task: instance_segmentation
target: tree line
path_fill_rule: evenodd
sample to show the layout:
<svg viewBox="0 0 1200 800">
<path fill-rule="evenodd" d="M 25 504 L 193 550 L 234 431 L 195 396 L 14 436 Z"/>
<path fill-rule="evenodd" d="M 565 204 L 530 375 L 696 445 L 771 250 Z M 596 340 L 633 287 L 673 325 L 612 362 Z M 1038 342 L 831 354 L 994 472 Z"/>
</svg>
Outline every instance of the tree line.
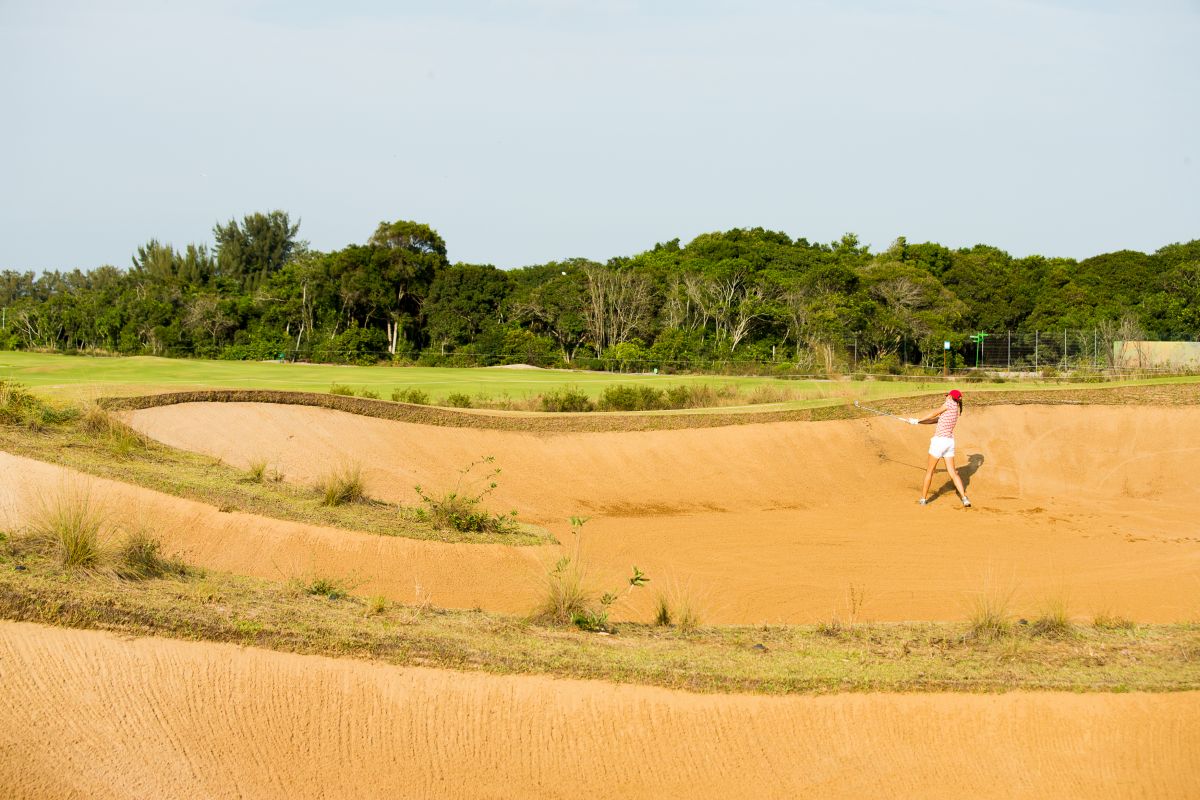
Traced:
<svg viewBox="0 0 1200 800">
<path fill-rule="evenodd" d="M 445 240 L 427 224 L 403 220 L 380 223 L 367 241 L 327 253 L 310 248 L 286 213 L 272 210 L 214 226 L 214 245 L 191 244 L 181 250 L 153 239 L 138 248 L 128 269 L 103 266 L 88 271 L 0 272 L 0 348 L 238 359 L 291 359 L 351 363 L 398 362 L 473 366 L 507 363 L 616 369 L 705 369 L 740 361 L 797 370 L 838 370 L 853 345 L 855 358 L 875 364 L 941 362 L 943 340 L 964 351 L 971 333 L 1099 328 L 1111 338 L 1197 338 L 1200 334 L 1200 240 L 1167 245 L 1150 254 L 1126 249 L 1081 260 L 1037 255 L 1017 258 L 991 245 L 954 249 L 935 243 L 910 243 L 902 236 L 883 252 L 873 253 L 851 233 L 832 243 L 817 243 L 761 228 L 706 233 L 683 245 L 677 238 L 641 253 L 597 262 L 580 257 L 503 271 L 487 264 L 449 263 Z"/>
</svg>

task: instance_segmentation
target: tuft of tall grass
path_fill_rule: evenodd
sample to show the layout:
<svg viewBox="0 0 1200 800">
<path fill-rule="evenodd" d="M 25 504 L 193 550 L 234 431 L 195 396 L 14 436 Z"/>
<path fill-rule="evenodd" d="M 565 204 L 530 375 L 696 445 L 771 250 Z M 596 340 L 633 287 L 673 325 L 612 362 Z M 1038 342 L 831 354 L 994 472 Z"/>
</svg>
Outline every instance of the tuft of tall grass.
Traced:
<svg viewBox="0 0 1200 800">
<path fill-rule="evenodd" d="M 543 588 L 543 595 L 534 616 L 560 624 L 568 624 L 588 613 L 592 595 L 584 588 L 584 572 L 578 562 L 568 557 L 563 557 L 556 564 L 554 568 L 547 573 Z"/>
<path fill-rule="evenodd" d="M 1029 628 L 1030 634 L 1047 638 L 1064 638 L 1074 634 L 1074 627 L 1070 619 L 1067 600 L 1060 597 L 1045 601 L 1038 617 L 1032 621 Z"/>
<path fill-rule="evenodd" d="M 320 477 L 315 486 L 315 490 L 321 497 L 321 504 L 327 506 L 337 506 L 354 502 L 360 502 L 366 499 L 365 488 L 361 473 L 361 466 L 357 464 L 348 464 L 331 470 Z"/>
<path fill-rule="evenodd" d="M 1108 612 L 1101 612 L 1094 617 L 1093 624 L 1094 627 L 1101 630 L 1119 630 L 1130 631 L 1136 629 L 1136 623 L 1130 619 L 1121 615 Z"/>
<path fill-rule="evenodd" d="M 355 396 L 355 391 L 351 386 L 342 384 L 333 383 L 330 388 L 329 393 L 333 395 L 346 396 Z"/>
<path fill-rule="evenodd" d="M 99 565 L 103 554 L 102 539 L 105 533 L 106 523 L 105 515 L 93 498 L 88 487 L 68 484 L 43 499 L 33 514 L 31 536 L 36 544 L 54 552 L 63 567 L 89 569 Z"/>
<path fill-rule="evenodd" d="M 265 482 L 268 464 L 268 460 L 264 458 L 255 458 L 250 460 L 247 469 L 247 478 L 252 482 L 257 483 L 261 483 Z"/>
<path fill-rule="evenodd" d="M 701 626 L 701 619 L 699 604 L 690 584 L 679 585 L 669 581 L 667 588 L 659 590 L 656 595 L 654 609 L 654 622 L 655 626 L 674 627 L 680 632 L 687 634 L 693 632 Z"/>
<path fill-rule="evenodd" d="M 87 403 L 80 416 L 80 426 L 84 431 L 104 444 L 110 452 L 120 457 L 125 457 L 147 445 L 147 438 L 116 418 L 113 414 L 95 403 Z"/>
<path fill-rule="evenodd" d="M 988 586 L 972 599 L 968 617 L 969 631 L 971 636 L 981 639 L 997 639 L 1007 635 L 1012 631 L 1011 608 L 1012 591 L 998 591 Z"/>
</svg>

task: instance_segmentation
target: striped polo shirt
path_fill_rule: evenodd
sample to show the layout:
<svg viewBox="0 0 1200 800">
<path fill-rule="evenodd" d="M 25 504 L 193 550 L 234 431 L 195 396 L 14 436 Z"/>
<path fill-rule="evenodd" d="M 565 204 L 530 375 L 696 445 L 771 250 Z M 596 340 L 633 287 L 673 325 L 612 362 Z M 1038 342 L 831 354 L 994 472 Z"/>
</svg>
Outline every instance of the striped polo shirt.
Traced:
<svg viewBox="0 0 1200 800">
<path fill-rule="evenodd" d="M 947 396 L 943 407 L 943 411 L 938 420 L 934 436 L 938 437 L 953 438 L 955 426 L 960 414 L 959 406 L 955 400 Z"/>
</svg>

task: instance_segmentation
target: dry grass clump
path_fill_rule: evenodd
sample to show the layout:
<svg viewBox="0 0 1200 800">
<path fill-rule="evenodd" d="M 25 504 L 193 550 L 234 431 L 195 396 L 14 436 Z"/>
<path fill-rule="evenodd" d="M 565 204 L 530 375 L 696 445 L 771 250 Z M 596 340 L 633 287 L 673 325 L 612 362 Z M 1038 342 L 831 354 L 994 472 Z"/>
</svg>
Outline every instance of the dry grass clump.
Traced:
<svg viewBox="0 0 1200 800">
<path fill-rule="evenodd" d="M 385 613 L 389 607 L 389 601 L 384 597 L 380 595 L 376 595 L 368 598 L 364 612 L 366 616 L 376 616 Z"/>
<path fill-rule="evenodd" d="M 79 418 L 79 424 L 82 431 L 102 443 L 109 452 L 120 457 L 125 457 L 146 446 L 147 442 L 146 437 L 119 420 L 109 411 L 93 402 L 85 406 Z"/>
<path fill-rule="evenodd" d="M 115 553 L 117 575 L 128 580 L 143 580 L 163 577 L 168 575 L 183 576 L 188 575 L 188 568 L 181 560 L 164 558 L 161 553 L 161 542 L 144 531 L 136 531 L 128 536 Z"/>
<path fill-rule="evenodd" d="M 1121 615 L 1106 611 L 1097 614 L 1093 620 L 1093 625 L 1096 629 L 1108 631 L 1122 630 L 1123 631 L 1131 631 L 1135 630 L 1137 626 L 1135 622 L 1128 618 Z"/>
<path fill-rule="evenodd" d="M 183 576 L 188 574 L 188 567 L 180 560 L 162 556 L 160 541 L 144 530 L 138 530 L 128 535 L 116 546 L 111 545 L 117 534 L 107 515 L 86 485 L 67 484 L 57 491 L 46 496 L 32 514 L 31 524 L 18 549 L 28 549 L 47 557 L 60 566 L 69 570 L 102 571 L 127 580 L 142 580 L 172 575 Z"/>
<path fill-rule="evenodd" d="M 1070 619 L 1066 598 L 1054 598 L 1045 602 L 1039 616 L 1030 623 L 1029 631 L 1031 635 L 1049 638 L 1062 638 L 1072 635 L 1074 631 L 1074 627 Z"/>
<path fill-rule="evenodd" d="M 987 587 L 972 599 L 968 619 L 970 637 L 988 640 L 1004 637 L 1012 631 L 1011 609 L 1012 591 L 1000 591 Z"/>
<path fill-rule="evenodd" d="M 357 464 L 348 464 L 333 469 L 321 476 L 318 480 L 314 488 L 321 497 L 321 504 L 330 507 L 366 500 L 365 487 L 361 472 L 361 466 Z"/>
<path fill-rule="evenodd" d="M 249 482 L 262 484 L 267 482 L 278 483 L 282 482 L 284 475 L 278 467 L 271 467 L 269 459 L 257 456 L 248 463 L 246 474 L 246 478 Z"/>
</svg>

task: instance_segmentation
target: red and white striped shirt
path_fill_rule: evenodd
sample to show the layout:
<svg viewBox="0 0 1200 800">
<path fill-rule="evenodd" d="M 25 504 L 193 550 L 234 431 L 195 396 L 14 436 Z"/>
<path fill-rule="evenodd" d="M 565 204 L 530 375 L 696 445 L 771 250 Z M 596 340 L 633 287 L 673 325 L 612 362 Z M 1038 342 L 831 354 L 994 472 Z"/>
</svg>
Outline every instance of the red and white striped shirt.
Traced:
<svg viewBox="0 0 1200 800">
<path fill-rule="evenodd" d="M 947 396 L 944 404 L 942 413 L 938 419 L 934 437 L 953 438 L 955 426 L 960 414 L 958 403 L 952 398 Z"/>
</svg>

